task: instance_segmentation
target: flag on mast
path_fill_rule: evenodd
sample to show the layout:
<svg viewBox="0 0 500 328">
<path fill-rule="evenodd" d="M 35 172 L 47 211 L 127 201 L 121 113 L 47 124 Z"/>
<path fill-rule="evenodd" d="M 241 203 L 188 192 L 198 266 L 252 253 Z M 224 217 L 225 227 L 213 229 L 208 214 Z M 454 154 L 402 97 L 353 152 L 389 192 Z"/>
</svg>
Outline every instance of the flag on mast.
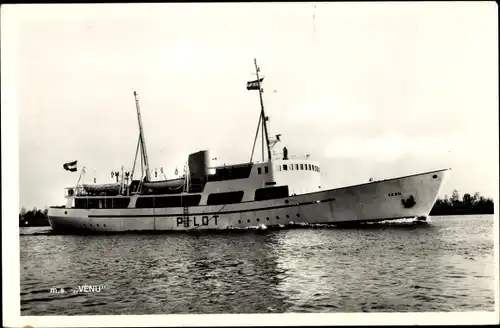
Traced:
<svg viewBox="0 0 500 328">
<path fill-rule="evenodd" d="M 63 164 L 63 168 L 66 170 L 73 172 L 76 172 L 77 170 L 77 160 Z"/>
<path fill-rule="evenodd" d="M 258 80 L 250 81 L 247 82 L 247 90 L 259 90 L 259 83 L 263 83 L 262 82 L 264 78 L 263 77 Z"/>
</svg>

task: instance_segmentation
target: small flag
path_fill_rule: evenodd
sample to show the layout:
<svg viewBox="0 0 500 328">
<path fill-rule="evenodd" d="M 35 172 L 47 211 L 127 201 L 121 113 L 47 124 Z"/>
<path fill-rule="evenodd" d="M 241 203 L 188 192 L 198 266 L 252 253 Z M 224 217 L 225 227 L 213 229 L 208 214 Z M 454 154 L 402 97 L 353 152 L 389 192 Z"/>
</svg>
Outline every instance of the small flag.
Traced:
<svg viewBox="0 0 500 328">
<path fill-rule="evenodd" d="M 76 161 L 65 163 L 63 166 L 64 169 L 72 172 L 76 172 L 77 170 L 77 160 L 74 160 Z"/>
<path fill-rule="evenodd" d="M 258 80 L 250 81 L 247 82 L 247 90 L 259 90 L 259 81 L 261 84 L 264 78 L 263 77 Z"/>
</svg>

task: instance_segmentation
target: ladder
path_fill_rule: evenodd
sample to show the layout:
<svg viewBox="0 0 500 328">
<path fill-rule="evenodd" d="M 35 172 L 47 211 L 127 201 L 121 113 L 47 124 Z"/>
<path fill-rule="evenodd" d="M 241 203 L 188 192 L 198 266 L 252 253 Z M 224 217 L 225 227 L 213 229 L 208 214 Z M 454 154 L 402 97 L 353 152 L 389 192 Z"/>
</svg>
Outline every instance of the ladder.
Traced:
<svg viewBox="0 0 500 328">
<path fill-rule="evenodd" d="M 189 207 L 185 206 L 183 208 L 183 223 L 185 228 L 188 228 L 189 226 L 189 217 L 188 208 Z"/>
</svg>

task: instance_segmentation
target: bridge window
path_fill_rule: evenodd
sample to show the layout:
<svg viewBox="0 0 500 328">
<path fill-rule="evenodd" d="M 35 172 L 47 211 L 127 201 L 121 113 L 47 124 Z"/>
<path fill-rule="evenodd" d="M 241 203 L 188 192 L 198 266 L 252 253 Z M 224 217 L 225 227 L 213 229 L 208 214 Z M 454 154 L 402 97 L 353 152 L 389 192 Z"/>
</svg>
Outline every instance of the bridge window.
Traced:
<svg viewBox="0 0 500 328">
<path fill-rule="evenodd" d="M 304 170 L 304 164 L 300 164 L 300 170 Z"/>
<path fill-rule="evenodd" d="M 201 199 L 201 195 L 188 195 L 184 196 L 176 196 L 154 197 L 154 207 L 156 208 L 175 207 L 198 206 Z"/>
<path fill-rule="evenodd" d="M 295 170 L 299 170 L 299 164 L 295 164 Z"/>
<path fill-rule="evenodd" d="M 208 197 L 207 201 L 207 205 L 220 205 L 227 204 L 240 203 L 242 200 L 244 192 L 242 191 L 238 191 L 234 192 L 229 192 L 210 194 Z"/>
<path fill-rule="evenodd" d="M 108 198 L 95 198 L 92 197 L 88 198 L 75 198 L 75 208 L 87 209 L 108 208 L 127 208 L 130 201 L 130 197 Z"/>
<path fill-rule="evenodd" d="M 283 166 L 283 170 L 286 171 L 287 171 L 288 167 L 287 168 L 287 164 L 284 164 Z"/>
<path fill-rule="evenodd" d="M 263 173 L 260 171 L 262 171 L 260 167 L 259 166 L 257 170 L 258 174 L 259 174 Z"/>
<path fill-rule="evenodd" d="M 309 170 L 312 170 L 312 165 L 310 164 L 308 164 L 309 168 Z"/>
<path fill-rule="evenodd" d="M 94 208 L 99 208 L 99 201 L 102 199 L 91 198 L 87 200 L 89 201 L 87 202 L 88 206 L 87 208 L 91 209 Z"/>
<path fill-rule="evenodd" d="M 255 201 L 259 201 L 273 199 L 288 197 L 289 193 L 288 186 L 278 186 L 280 187 L 275 187 L 261 188 L 256 190 L 255 193 L 254 199 Z"/>
<path fill-rule="evenodd" d="M 289 166 L 290 170 L 293 170 L 294 167 L 293 164 L 290 164 Z"/>
<path fill-rule="evenodd" d="M 127 208 L 130 202 L 130 198 L 126 197 L 122 197 L 124 198 L 116 198 L 112 200 L 112 204 L 113 208 L 119 208 L 124 209 L 122 208 Z"/>
<path fill-rule="evenodd" d="M 277 165 L 277 167 L 276 165 L 277 171 L 281 171 L 281 165 Z"/>
<path fill-rule="evenodd" d="M 268 166 L 265 166 L 264 171 L 267 175 L 268 172 Z"/>
<path fill-rule="evenodd" d="M 239 165 L 226 167 L 222 167 L 216 168 L 215 174 L 211 174 L 207 176 L 207 181 L 220 181 L 238 179 L 245 179 L 249 177 L 252 169 L 252 164 L 246 164 L 244 165 Z"/>
<path fill-rule="evenodd" d="M 154 201 L 153 197 L 139 197 L 136 202 L 136 208 L 153 208 L 154 206 Z"/>
<path fill-rule="evenodd" d="M 75 208 L 86 209 L 87 207 L 87 198 L 76 198 L 75 201 Z"/>
</svg>

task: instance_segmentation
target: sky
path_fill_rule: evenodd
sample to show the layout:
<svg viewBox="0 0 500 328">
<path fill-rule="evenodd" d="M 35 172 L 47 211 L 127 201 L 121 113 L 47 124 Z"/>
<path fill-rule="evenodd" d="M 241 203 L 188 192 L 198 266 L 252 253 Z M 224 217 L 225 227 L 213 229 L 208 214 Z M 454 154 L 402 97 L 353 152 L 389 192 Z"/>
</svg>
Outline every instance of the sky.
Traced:
<svg viewBox="0 0 500 328">
<path fill-rule="evenodd" d="M 260 109 L 258 92 L 246 90 L 246 82 L 255 78 L 254 57 L 264 76 L 264 104 L 269 117 L 271 134 L 283 134 L 277 149 L 287 146 L 290 155 L 308 155 L 322 166 L 323 189 L 367 182 L 370 177 L 377 180 L 445 168 L 453 169 L 441 192 L 441 197 L 457 188 L 461 194 L 479 192 L 484 196 L 496 197 L 498 193 L 498 55 L 497 7 L 494 2 L 352 3 L 114 4 L 22 5 L 2 6 L 2 127 L 8 126 L 10 135 L 2 134 L 2 146 L 8 142 L 13 152 L 1 157 L 15 160 L 18 156 L 19 205 L 28 208 L 64 204 L 64 188 L 75 184 L 80 174 L 64 171 L 61 164 L 75 160 L 87 169 L 84 181 L 111 182 L 110 171 L 132 168 L 138 137 L 138 127 L 133 92 L 138 91 L 150 166 L 163 169 L 170 178 L 177 167 L 180 171 L 189 154 L 206 148 L 221 163 L 237 163 L 249 160 Z"/>
</svg>

